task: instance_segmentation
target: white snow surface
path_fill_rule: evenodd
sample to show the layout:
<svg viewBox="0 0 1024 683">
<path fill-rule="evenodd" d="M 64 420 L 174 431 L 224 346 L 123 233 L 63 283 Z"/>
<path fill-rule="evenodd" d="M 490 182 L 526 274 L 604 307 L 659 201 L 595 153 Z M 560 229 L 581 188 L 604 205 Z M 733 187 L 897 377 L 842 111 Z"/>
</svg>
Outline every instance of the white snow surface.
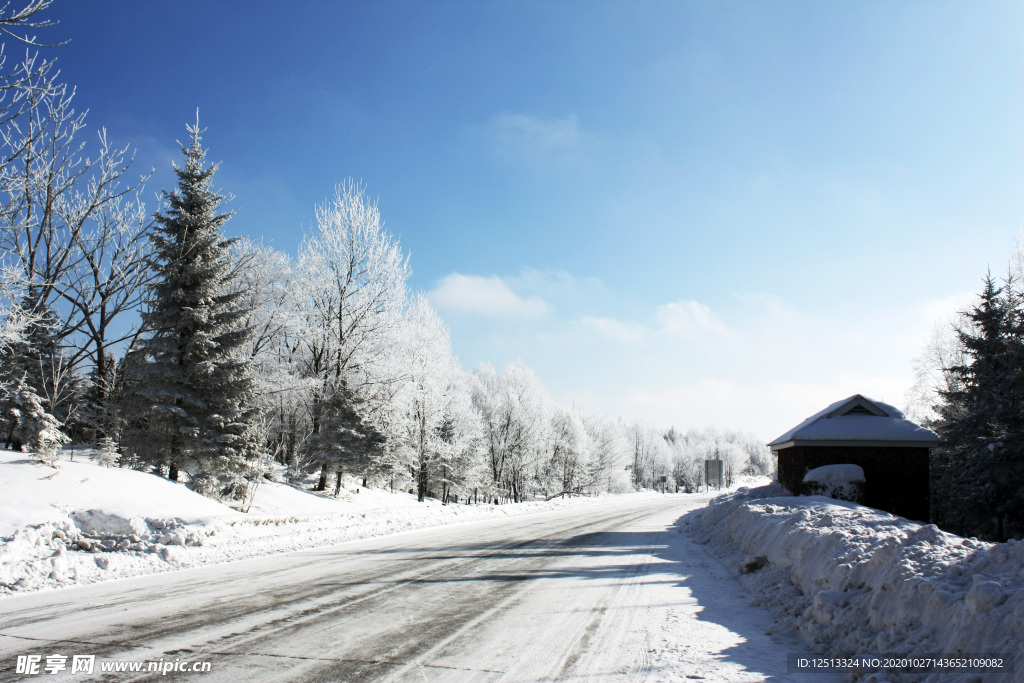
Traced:
<svg viewBox="0 0 1024 683">
<path fill-rule="evenodd" d="M 808 418 L 771 442 L 768 446 L 776 446 L 792 441 L 874 441 L 919 442 L 923 447 L 937 444 L 940 440 L 935 433 L 905 418 L 902 412 L 892 405 L 857 394 L 832 404 Z M 887 417 L 860 413 L 845 414 L 843 409 L 860 403 L 868 403 L 886 413 Z"/>
<path fill-rule="evenodd" d="M 66 520 L 73 511 L 102 510 L 103 515 L 124 520 L 140 516 L 159 518 L 177 517 L 182 523 L 205 524 L 237 515 L 231 508 L 193 492 L 184 485 L 131 469 L 98 467 L 89 460 L 88 451 L 78 446 L 71 461 L 71 449 L 65 449 L 58 470 L 43 464 L 31 454 L 0 449 L 0 537 L 8 536 L 18 530 L 32 525 Z"/>
<path fill-rule="evenodd" d="M 857 465 L 851 464 L 835 464 L 818 467 L 810 470 L 805 474 L 803 480 L 804 483 L 814 482 L 832 484 L 840 484 L 850 482 L 865 482 L 865 477 L 863 468 Z"/>
<path fill-rule="evenodd" d="M 467 521 L 507 517 L 570 506 L 601 505 L 601 498 L 576 498 L 502 505 L 443 505 L 432 498 L 420 504 L 413 495 L 360 487 L 350 481 L 337 499 L 272 481 L 260 484 L 247 514 L 195 493 L 182 484 L 136 470 L 100 467 L 89 460 L 87 451 L 78 446 L 72 462 L 70 449 L 64 449 L 59 469 L 47 466 L 25 453 L 0 450 L 0 596 L 174 570 L 327 545 L 398 532 Z M 657 496 L 650 492 L 627 495 Z"/>
<path fill-rule="evenodd" d="M 777 484 L 756 489 L 744 489 L 713 499 L 707 508 L 690 514 L 685 522 L 693 538 L 738 575 L 747 587 L 760 595 L 754 599 L 771 611 L 784 629 L 795 628 L 808 648 L 831 655 L 896 654 L 934 655 L 979 654 L 1008 654 L 1015 657 L 1015 671 L 1024 671 L 1024 542 L 994 544 L 954 536 L 937 528 L 844 501 L 817 496 L 791 497 Z M 874 680 L 985 681 L 1021 681 L 1012 674 L 975 673 L 915 675 L 902 672 L 890 679 L 877 675 Z"/>
</svg>

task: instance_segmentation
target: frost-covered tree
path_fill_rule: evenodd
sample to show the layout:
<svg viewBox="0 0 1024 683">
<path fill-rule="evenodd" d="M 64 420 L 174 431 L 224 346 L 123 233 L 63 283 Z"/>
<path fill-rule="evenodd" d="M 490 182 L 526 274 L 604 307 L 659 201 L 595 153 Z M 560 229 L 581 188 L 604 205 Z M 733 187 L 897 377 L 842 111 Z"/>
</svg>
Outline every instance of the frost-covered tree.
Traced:
<svg viewBox="0 0 1024 683">
<path fill-rule="evenodd" d="M 617 493 L 632 490 L 629 474 L 626 465 L 629 461 L 630 455 L 624 424 L 620 421 L 584 414 L 583 418 L 591 448 L 591 460 L 592 478 L 596 492 Z"/>
<path fill-rule="evenodd" d="M 549 427 L 549 441 L 550 457 L 547 470 L 547 480 L 552 489 L 552 493 L 562 492 L 570 494 L 581 494 L 592 485 L 594 472 L 590 464 L 591 448 L 588 434 L 581 416 L 577 413 L 562 406 L 554 408 Z"/>
<path fill-rule="evenodd" d="M 390 332 L 399 321 L 406 297 L 406 281 L 409 275 L 408 261 L 394 237 L 385 229 L 376 205 L 365 196 L 365 189 L 350 181 L 338 187 L 333 200 L 317 208 L 317 230 L 303 242 L 299 259 L 301 285 L 305 298 L 307 362 L 307 374 L 324 382 L 345 378 L 354 391 L 363 394 L 365 386 L 393 380 L 378 373 L 389 352 Z M 319 418 L 313 405 L 314 421 Z"/>
<path fill-rule="evenodd" d="M 59 449 L 62 444 L 68 442 L 69 438 L 61 430 L 62 424 L 43 406 L 43 401 L 36 393 L 31 385 L 23 379 L 10 388 L 10 398 L 8 404 L 9 417 L 14 425 L 9 438 L 8 446 L 19 445 L 22 451 L 34 454 L 43 462 L 52 466 L 57 466 L 59 462 Z"/>
<path fill-rule="evenodd" d="M 186 159 L 184 167 L 175 166 L 179 186 L 164 194 L 166 206 L 156 217 L 156 230 L 152 233 L 155 275 L 142 319 L 149 334 L 140 341 L 136 368 L 138 397 L 145 402 L 145 424 L 138 454 L 153 464 L 168 467 L 168 477 L 176 480 L 182 470 L 188 471 L 191 487 L 206 494 L 237 497 L 244 491 L 244 478 L 258 449 L 249 426 L 255 414 L 256 395 L 247 352 L 250 332 L 243 324 L 248 312 L 240 302 L 242 295 L 231 287 L 230 241 L 223 238 L 222 227 L 232 214 L 219 212 L 224 197 L 213 190 L 212 181 L 217 165 L 206 167 L 198 124 L 189 127 L 190 145 L 181 147 Z"/>
<path fill-rule="evenodd" d="M 388 434 L 387 421 L 395 412 L 389 408 L 403 370 L 395 360 L 395 332 L 405 304 L 409 262 L 393 236 L 385 228 L 375 203 L 366 197 L 364 187 L 350 181 L 338 187 L 333 199 L 316 208 L 316 228 L 304 241 L 300 251 L 294 289 L 299 293 L 297 321 L 287 329 L 281 358 L 297 381 L 288 401 L 280 403 L 281 437 L 286 445 L 285 450 L 297 454 L 296 460 L 303 459 L 303 440 L 320 433 L 331 409 L 329 403 L 337 398 L 332 389 L 343 382 L 354 397 L 362 402 L 358 411 L 381 432 Z M 381 459 L 395 456 L 394 442 L 386 443 Z M 322 463 L 310 460 L 298 464 L 306 468 L 322 468 Z M 375 475 L 385 475 L 384 469 L 370 463 Z"/>
<path fill-rule="evenodd" d="M 663 485 L 667 484 L 671 470 L 669 450 L 664 433 L 652 426 L 638 420 L 629 427 L 629 439 L 632 450 L 632 472 L 634 485 L 637 489 L 654 488 L 661 489 Z"/>
<path fill-rule="evenodd" d="M 414 479 L 418 500 L 423 501 L 432 491 L 432 480 L 442 479 L 442 499 L 452 481 L 444 470 L 460 446 L 458 442 L 459 428 L 454 421 L 453 403 L 461 386 L 459 379 L 461 370 L 452 356 L 448 330 L 422 294 L 413 299 L 402 321 L 402 354 L 404 373 L 401 391 L 395 396 L 400 408 L 396 425 L 399 436 L 399 453 Z"/>
<path fill-rule="evenodd" d="M 905 413 L 908 419 L 921 424 L 930 424 L 939 418 L 938 407 L 944 402 L 943 393 L 949 394 L 963 389 L 957 376 L 951 369 L 965 365 L 967 361 L 957 329 L 967 330 L 972 329 L 972 322 L 963 312 L 958 313 L 935 326 L 925 346 L 912 363 L 913 382 L 905 396 Z"/>
<path fill-rule="evenodd" d="M 117 442 L 111 436 L 103 436 L 98 440 L 93 460 L 98 464 L 105 467 L 112 467 L 117 464 L 119 457 Z"/>
<path fill-rule="evenodd" d="M 441 439 L 445 446 L 440 452 L 434 472 L 440 488 L 442 502 L 446 503 L 461 496 L 466 501 L 479 499 L 479 492 L 487 488 L 488 476 L 484 455 L 484 441 L 480 416 L 472 404 L 471 383 L 470 376 L 460 370 L 450 375 L 445 420 L 441 430 Z"/>
<path fill-rule="evenodd" d="M 33 334 L 45 329 L 57 351 L 30 347 L 38 362 L 32 363 L 29 380 L 49 411 L 71 429 L 81 429 L 82 366 L 104 368 L 105 348 L 120 341 L 122 314 L 137 312 L 139 285 L 137 276 L 147 271 L 144 255 L 129 245 L 145 243 L 129 217 L 142 217 L 141 205 L 124 199 L 142 184 L 124 183 L 132 158 L 127 147 L 116 148 L 101 129 L 93 146 L 84 139 L 86 113 L 73 109 L 74 88 L 60 81 L 55 62 L 33 52 L 8 71 L 4 52 L 0 49 L 0 269 L 4 282 L 17 282 L 17 307 L 10 306 L 10 297 L 0 290 L 0 327 L 22 324 L 23 341 L 33 346 Z M 33 16 L 51 3 L 38 1 L 0 7 L 0 31 L 21 41 L 40 45 L 19 28 L 51 25 Z M 47 353 L 55 362 L 45 363 Z"/>
<path fill-rule="evenodd" d="M 518 502 L 526 499 L 530 492 L 529 488 L 546 449 L 545 439 L 551 405 L 550 400 L 536 376 L 524 363 L 516 362 L 506 366 L 499 376 L 489 364 L 483 364 L 474 369 L 473 386 L 473 403 L 481 417 L 485 456 L 490 470 L 492 485 L 497 495 Z"/>
<path fill-rule="evenodd" d="M 232 244 L 233 272 L 230 287 L 241 295 L 240 305 L 248 312 L 243 325 L 251 331 L 245 353 L 251 360 L 261 416 L 260 430 L 267 449 L 281 464 L 290 465 L 294 473 L 298 473 L 305 439 L 311 432 L 308 428 L 306 411 L 312 380 L 303 374 L 307 359 L 305 341 L 308 337 L 303 307 L 305 302 L 301 279 L 288 255 L 243 237 Z"/>
</svg>

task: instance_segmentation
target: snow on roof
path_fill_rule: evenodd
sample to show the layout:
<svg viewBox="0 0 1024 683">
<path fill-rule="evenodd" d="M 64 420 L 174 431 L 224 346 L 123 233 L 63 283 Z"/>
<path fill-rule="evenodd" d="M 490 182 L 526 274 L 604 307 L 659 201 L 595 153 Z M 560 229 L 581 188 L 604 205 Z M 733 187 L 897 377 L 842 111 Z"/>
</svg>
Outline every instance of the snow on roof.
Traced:
<svg viewBox="0 0 1024 683">
<path fill-rule="evenodd" d="M 902 412 L 891 405 L 856 394 L 828 406 L 768 444 L 772 449 L 777 450 L 796 445 L 832 445 L 927 447 L 937 445 L 940 440 L 935 433 L 905 418 Z"/>
</svg>

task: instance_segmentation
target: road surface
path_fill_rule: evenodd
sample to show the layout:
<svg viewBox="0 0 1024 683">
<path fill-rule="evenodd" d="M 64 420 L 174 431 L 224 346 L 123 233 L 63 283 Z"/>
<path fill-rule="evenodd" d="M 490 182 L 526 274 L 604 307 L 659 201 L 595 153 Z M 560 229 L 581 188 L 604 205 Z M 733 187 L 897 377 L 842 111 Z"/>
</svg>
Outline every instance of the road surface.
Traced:
<svg viewBox="0 0 1024 683">
<path fill-rule="evenodd" d="M 725 569 L 681 533 L 676 520 L 708 499 L 691 495 L 659 498 L 613 500 L 550 512 L 415 531 L 318 549 L 64 590 L 0 599 L 0 680 L 98 680 L 293 681 L 432 680 L 454 681 L 697 680 L 753 681 L 785 679 L 785 652 L 795 650 L 764 635 L 772 620 Z M 16 674 L 18 655 L 66 656 L 69 669 L 74 655 L 95 655 L 94 674 Z M 136 661 L 184 665 L 209 662 L 209 673 L 100 673 L 101 663 Z"/>
</svg>

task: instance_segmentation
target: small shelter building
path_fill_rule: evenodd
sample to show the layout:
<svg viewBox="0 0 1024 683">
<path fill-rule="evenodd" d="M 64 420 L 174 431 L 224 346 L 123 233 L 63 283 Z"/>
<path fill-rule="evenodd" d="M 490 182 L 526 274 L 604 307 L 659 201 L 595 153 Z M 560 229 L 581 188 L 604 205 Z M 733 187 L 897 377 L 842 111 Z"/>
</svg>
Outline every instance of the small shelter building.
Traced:
<svg viewBox="0 0 1024 683">
<path fill-rule="evenodd" d="M 929 521 L 929 450 L 941 441 L 935 433 L 909 420 L 894 406 L 856 394 L 833 404 L 807 419 L 768 444 L 777 457 L 779 482 L 794 495 L 805 493 L 804 475 L 809 471 L 826 465 L 853 464 L 863 469 L 865 483 L 862 504 L 911 519 Z"/>
</svg>

